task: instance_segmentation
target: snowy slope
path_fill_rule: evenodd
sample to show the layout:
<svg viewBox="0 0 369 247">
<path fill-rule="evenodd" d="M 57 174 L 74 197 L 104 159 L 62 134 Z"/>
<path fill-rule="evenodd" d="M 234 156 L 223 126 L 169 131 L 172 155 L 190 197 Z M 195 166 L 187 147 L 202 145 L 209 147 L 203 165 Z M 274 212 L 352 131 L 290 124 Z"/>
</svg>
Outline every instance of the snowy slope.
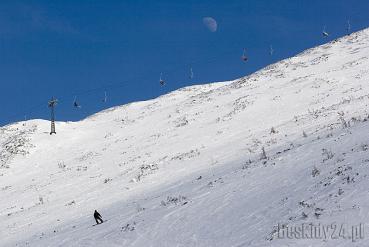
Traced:
<svg viewBox="0 0 369 247">
<path fill-rule="evenodd" d="M 369 233 L 354 242 L 348 238 L 349 231 L 340 234 L 338 239 L 332 239 L 332 233 L 320 239 L 279 238 L 277 226 L 290 227 L 310 223 L 324 226 L 345 224 L 350 231 L 352 225 L 363 223 L 364 229 L 368 230 L 369 210 L 369 123 L 368 119 L 369 89 L 369 29 L 306 51 L 292 58 L 284 60 L 238 80 L 184 88 L 152 100 L 134 103 L 109 109 L 78 122 L 60 122 L 56 123 L 57 135 L 49 136 L 49 121 L 38 120 L 16 123 L 0 128 L 0 246 L 327 246 L 369 245 Z M 96 208 L 108 222 L 95 226 L 92 214 Z M 264 147 L 266 157 L 261 156 Z"/>
</svg>

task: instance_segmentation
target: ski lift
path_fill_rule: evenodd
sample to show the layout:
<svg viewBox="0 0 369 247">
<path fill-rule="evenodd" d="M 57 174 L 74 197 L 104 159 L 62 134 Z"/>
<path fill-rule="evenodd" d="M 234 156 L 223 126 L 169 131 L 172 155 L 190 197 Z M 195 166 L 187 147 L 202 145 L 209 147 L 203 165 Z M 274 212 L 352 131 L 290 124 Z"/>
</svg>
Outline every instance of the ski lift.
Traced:
<svg viewBox="0 0 369 247">
<path fill-rule="evenodd" d="M 348 34 L 350 34 L 351 28 L 350 20 L 347 20 L 347 25 L 346 30 Z"/>
<path fill-rule="evenodd" d="M 24 115 L 24 121 L 22 125 L 25 126 L 26 126 L 27 116 L 28 115 Z"/>
<path fill-rule="evenodd" d="M 161 72 L 159 82 L 163 87 L 165 84 L 165 82 L 162 78 L 162 74 Z"/>
<path fill-rule="evenodd" d="M 194 76 L 192 66 L 190 69 L 190 73 L 189 78 L 192 79 L 193 79 Z"/>
<path fill-rule="evenodd" d="M 270 45 L 270 50 L 269 54 L 272 56 L 274 52 L 272 45 Z"/>
<path fill-rule="evenodd" d="M 77 102 L 77 98 L 76 95 L 74 99 L 73 106 L 76 108 L 81 108 L 81 105 Z"/>
<path fill-rule="evenodd" d="M 104 94 L 104 98 L 102 100 L 103 103 L 106 103 L 107 101 L 107 94 L 105 90 Z"/>
<path fill-rule="evenodd" d="M 245 63 L 248 59 L 248 57 L 246 55 L 246 49 L 243 49 L 243 53 L 241 57 L 241 58 Z"/>
<path fill-rule="evenodd" d="M 328 37 L 329 35 L 327 31 L 326 33 L 326 27 L 324 26 L 322 33 L 322 34 L 324 37 Z"/>
</svg>

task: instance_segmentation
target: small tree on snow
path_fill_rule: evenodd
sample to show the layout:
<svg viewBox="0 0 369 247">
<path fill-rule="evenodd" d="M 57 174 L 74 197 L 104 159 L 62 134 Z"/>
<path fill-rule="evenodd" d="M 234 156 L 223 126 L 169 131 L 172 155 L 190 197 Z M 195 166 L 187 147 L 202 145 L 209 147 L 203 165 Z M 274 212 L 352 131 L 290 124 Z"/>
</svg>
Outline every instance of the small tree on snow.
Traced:
<svg viewBox="0 0 369 247">
<path fill-rule="evenodd" d="M 264 147 L 262 147 L 262 151 L 260 159 L 263 160 L 263 159 L 267 159 L 266 153 Z"/>
<path fill-rule="evenodd" d="M 320 174 L 320 172 L 315 166 L 312 171 L 312 177 L 315 177 Z"/>
<path fill-rule="evenodd" d="M 348 121 L 347 123 L 345 119 L 344 118 L 344 112 L 342 111 L 343 112 L 338 112 L 339 118 L 342 124 L 342 127 L 345 128 L 351 127 L 348 125 L 350 125 Z"/>
</svg>

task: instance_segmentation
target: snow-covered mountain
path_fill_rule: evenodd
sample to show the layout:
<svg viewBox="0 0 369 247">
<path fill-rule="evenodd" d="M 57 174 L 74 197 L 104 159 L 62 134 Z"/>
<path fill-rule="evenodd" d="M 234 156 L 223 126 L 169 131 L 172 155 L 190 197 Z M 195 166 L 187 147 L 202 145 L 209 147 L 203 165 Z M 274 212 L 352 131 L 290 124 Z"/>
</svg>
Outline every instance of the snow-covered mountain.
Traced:
<svg viewBox="0 0 369 247">
<path fill-rule="evenodd" d="M 50 122 L 42 119 L 16 123 L 0 128 L 0 246 L 249 246 L 345 246 L 369 244 L 368 222 L 369 218 L 369 80 L 369 28 L 324 45 L 306 51 L 296 56 L 279 62 L 238 80 L 184 88 L 152 100 L 111 108 L 78 122 L 56 122 L 57 135 L 49 135 Z M 287 236 L 287 231 L 301 226 L 324 230 L 314 237 L 308 232 Z M 93 214 L 96 208 L 107 222 L 94 226 Z"/>
</svg>

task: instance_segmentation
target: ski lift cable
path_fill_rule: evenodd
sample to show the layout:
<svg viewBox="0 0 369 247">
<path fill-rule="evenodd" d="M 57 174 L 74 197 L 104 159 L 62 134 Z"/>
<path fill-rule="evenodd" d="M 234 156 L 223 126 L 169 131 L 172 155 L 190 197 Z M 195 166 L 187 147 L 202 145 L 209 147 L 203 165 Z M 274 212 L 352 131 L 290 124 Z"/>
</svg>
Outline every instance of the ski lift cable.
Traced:
<svg viewBox="0 0 369 247">
<path fill-rule="evenodd" d="M 230 48 L 232 49 L 227 49 L 222 51 L 221 53 L 217 53 L 217 54 L 204 60 L 201 59 L 195 60 L 192 59 L 191 62 L 187 62 L 186 64 L 190 64 L 193 66 L 197 65 L 198 64 L 204 64 L 202 63 L 211 64 L 217 62 L 219 62 L 219 57 L 222 56 L 229 54 L 236 54 L 237 50 L 236 48 Z M 177 72 L 180 70 L 184 71 L 183 70 L 183 65 L 179 66 L 182 68 L 178 68 L 178 65 L 173 64 L 173 65 L 169 67 L 167 65 L 164 69 L 165 72 L 166 70 L 166 74 L 172 74 L 172 72 Z M 244 42 L 236 42 L 235 47 L 240 47 L 240 45 Z M 234 59 L 234 56 L 230 56 L 230 59 Z M 245 47 L 245 55 L 247 49 Z"/>
<path fill-rule="evenodd" d="M 139 80 L 140 78 L 144 79 L 148 76 L 142 75 L 144 76 L 135 77 L 135 79 L 133 79 L 121 81 L 117 83 L 113 83 L 94 88 L 91 88 L 86 90 L 80 91 L 76 91 L 68 95 L 74 95 L 75 99 L 78 96 L 82 96 L 91 94 L 104 90 L 104 92 L 114 89 L 121 88 L 127 86 L 127 84 L 133 80 Z M 34 110 L 38 108 L 40 109 L 45 105 L 45 101 L 42 101 L 44 102 L 35 105 L 23 111 L 23 113 L 16 113 L 11 115 L 7 117 L 5 117 L 6 122 L 8 123 L 14 120 L 15 120 L 21 116 L 24 117 L 24 115 L 30 116 Z M 209 59 L 200 61 L 202 60 L 194 61 L 192 59 L 191 65 L 194 65 L 202 63 L 211 64 L 219 61 L 219 56 L 214 56 Z M 178 71 L 178 70 L 174 68 L 170 70 L 165 70 L 167 74 L 171 74 L 176 71 Z M 66 97 L 67 99 L 67 96 L 60 96 L 59 98 L 58 96 L 59 102 L 63 102 Z M 193 67 L 191 67 L 191 68 L 193 72 Z M 222 53 L 223 54 L 227 52 Z"/>
<path fill-rule="evenodd" d="M 147 75 L 143 75 L 141 76 L 137 76 L 133 79 L 126 80 L 118 82 L 100 86 L 95 88 L 91 88 L 86 90 L 78 91 L 77 91 L 71 94 L 75 96 L 75 97 L 100 92 L 104 89 L 104 94 L 106 94 L 106 91 L 127 86 L 127 84 L 133 80 L 139 80 L 140 78 L 144 79 L 148 76 Z M 230 50 L 226 50 L 226 51 L 204 60 L 199 59 L 194 61 L 193 59 L 191 62 L 191 67 L 190 72 L 193 77 L 193 66 L 197 64 L 203 64 L 201 63 L 211 64 L 219 61 L 219 56 L 230 53 Z M 26 112 L 27 116 L 30 116 L 33 110 L 37 108 L 42 107 L 45 103 L 43 102 L 39 104 L 38 104 L 33 107 L 29 108 L 25 111 L 23 112 Z M 8 123 L 9 122 L 17 117 L 21 116 L 23 117 L 25 113 L 17 113 L 15 114 L 10 115 L 12 116 L 6 118 Z M 180 70 L 176 67 L 172 67 L 171 69 L 167 68 L 168 69 L 165 69 L 167 75 L 177 71 Z M 64 98 L 67 98 L 62 96 L 63 97 L 58 97 L 62 102 Z M 236 49 L 232 49 L 233 52 Z M 105 96 L 104 99 L 105 101 Z"/>
<path fill-rule="evenodd" d="M 230 59 L 234 59 L 234 55 L 238 54 L 237 53 L 237 48 L 230 48 L 232 49 L 227 49 L 213 56 L 209 57 L 206 59 L 196 59 L 198 60 L 191 59 L 191 62 L 184 62 L 184 64 L 191 64 L 192 68 L 193 67 L 199 64 L 205 64 L 203 63 L 210 64 L 211 64 L 215 62 L 219 62 L 219 57 L 223 57 L 224 55 L 231 54 L 235 54 L 232 56 L 230 56 Z M 163 67 L 163 71 L 165 71 L 167 75 L 172 73 L 173 72 L 177 72 L 181 70 L 183 71 L 183 64 L 180 65 L 172 64 L 168 67 L 167 65 L 164 69 Z M 238 41 L 235 47 L 239 47 L 241 43 L 239 42 Z"/>
<path fill-rule="evenodd" d="M 106 98 L 106 91 L 117 88 L 124 87 L 131 81 L 133 80 L 137 80 L 141 77 L 136 76 L 134 79 L 127 80 L 119 82 L 90 89 L 77 92 L 76 92 L 72 95 L 79 95 L 77 96 L 89 94 L 99 91 L 104 90 L 104 95 L 105 93 L 104 101 Z M 219 60 L 219 56 L 224 55 L 225 53 L 229 54 L 229 50 L 227 50 L 213 57 L 208 59 L 205 61 L 200 59 L 196 61 L 192 60 L 191 65 L 195 65 L 201 63 L 211 64 L 214 62 L 218 62 Z M 33 107 L 26 109 L 28 117 L 33 111 L 34 110 L 44 105 L 45 104 L 43 101 L 42 103 L 35 105 Z M 173 68 L 165 68 L 166 74 L 170 74 L 175 71 L 178 71 L 179 69 L 175 67 L 171 67 Z M 24 116 L 24 112 L 20 113 L 13 114 L 9 117 L 5 119 L 9 120 L 20 115 Z M 350 30 L 351 28 L 350 20 L 348 20 L 347 23 L 347 29 Z M 324 35 L 329 35 L 326 30 L 326 26 L 324 26 L 323 31 Z M 274 51 L 271 45 L 271 52 L 275 52 Z M 244 54 L 243 52 L 244 56 L 246 52 L 246 49 L 244 49 Z M 192 68 L 191 66 L 191 73 L 193 73 Z M 146 77 L 147 76 L 143 75 L 142 78 Z M 236 49 L 232 49 L 233 52 Z"/>
<path fill-rule="evenodd" d="M 10 123 L 14 120 L 17 120 L 18 117 L 18 120 L 20 116 L 23 115 L 27 115 L 29 118 L 33 112 L 35 112 L 36 109 L 41 109 L 41 107 L 45 107 L 45 101 L 42 101 L 42 103 L 36 104 L 31 107 L 27 108 L 26 110 L 22 111 L 24 113 L 20 113 L 20 112 L 12 114 L 4 118 L 4 121 L 5 119 L 7 123 L 4 126 L 8 125 Z"/>
<path fill-rule="evenodd" d="M 85 90 L 81 91 L 76 91 L 70 95 L 74 95 L 75 99 L 79 96 L 88 95 L 100 91 L 104 90 L 104 92 L 114 89 L 115 89 L 127 86 L 127 84 L 133 80 L 139 80 L 139 78 L 143 78 L 148 77 L 143 75 L 144 76 L 135 77 L 135 79 L 126 80 L 116 83 L 109 84 L 98 87 Z M 9 116 L 5 118 L 8 123 L 12 121 L 12 120 L 16 120 L 20 116 L 24 117 L 24 115 L 30 116 L 34 110 L 39 108 L 40 110 L 45 104 L 44 100 L 42 103 L 37 104 L 32 107 L 28 108 L 22 113 L 16 113 Z M 220 60 L 218 55 L 204 61 L 203 60 L 193 61 L 192 59 L 191 65 L 195 65 L 201 63 L 211 64 Z M 179 70 L 174 68 L 170 70 L 165 70 L 167 75 Z M 57 98 L 59 99 L 59 103 L 65 101 L 64 98 L 68 98 L 66 96 L 62 96 Z M 192 66 L 191 69 L 193 71 Z M 223 54 L 226 52 L 222 53 Z"/>
</svg>

